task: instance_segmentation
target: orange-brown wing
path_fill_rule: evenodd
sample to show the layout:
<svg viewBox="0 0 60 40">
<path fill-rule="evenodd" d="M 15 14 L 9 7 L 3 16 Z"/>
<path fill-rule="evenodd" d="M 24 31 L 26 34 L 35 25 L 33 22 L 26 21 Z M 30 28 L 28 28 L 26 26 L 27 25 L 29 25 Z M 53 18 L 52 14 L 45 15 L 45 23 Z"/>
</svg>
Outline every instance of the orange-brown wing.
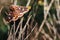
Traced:
<svg viewBox="0 0 60 40">
<path fill-rule="evenodd" d="M 18 20 L 18 18 L 23 16 L 26 12 L 28 12 L 30 8 L 28 7 L 22 6 L 12 5 L 9 7 L 10 11 L 9 13 L 8 11 L 8 16 L 10 16 L 8 22 L 9 20 L 9 22 Z"/>
</svg>

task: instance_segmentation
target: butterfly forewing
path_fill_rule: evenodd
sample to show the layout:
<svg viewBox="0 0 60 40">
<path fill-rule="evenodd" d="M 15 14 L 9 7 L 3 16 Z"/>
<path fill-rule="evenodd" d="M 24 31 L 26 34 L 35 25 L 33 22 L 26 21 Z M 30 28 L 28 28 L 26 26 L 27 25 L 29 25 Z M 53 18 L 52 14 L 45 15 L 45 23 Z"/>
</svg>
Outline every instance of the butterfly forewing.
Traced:
<svg viewBox="0 0 60 40">
<path fill-rule="evenodd" d="M 29 11 L 28 7 L 23 6 L 11 5 L 9 8 L 10 11 L 6 14 L 8 14 L 6 19 L 8 22 L 15 21 L 19 19 L 19 17 L 22 17 L 25 13 Z"/>
</svg>

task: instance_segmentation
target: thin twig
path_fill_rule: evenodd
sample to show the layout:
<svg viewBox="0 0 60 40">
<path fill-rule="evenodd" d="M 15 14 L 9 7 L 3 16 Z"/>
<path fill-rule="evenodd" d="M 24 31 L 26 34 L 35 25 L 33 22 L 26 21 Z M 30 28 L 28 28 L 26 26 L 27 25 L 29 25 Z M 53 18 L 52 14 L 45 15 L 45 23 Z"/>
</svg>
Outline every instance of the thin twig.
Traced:
<svg viewBox="0 0 60 40">
<path fill-rule="evenodd" d="M 18 35 L 18 40 L 21 40 L 22 34 L 21 36 L 22 28 L 23 17 L 18 25 L 19 28 L 20 25 L 19 37 Z"/>
<path fill-rule="evenodd" d="M 49 39 L 50 40 L 54 40 L 46 33 L 45 33 L 44 29 L 40 32 L 42 33 L 46 36 L 45 37 Z"/>
<path fill-rule="evenodd" d="M 35 39 L 36 39 L 40 32 L 43 27 L 44 24 L 46 20 L 48 14 L 53 2 L 55 1 L 53 0 L 52 0 L 48 7 L 48 11 L 47 9 L 46 13 L 44 8 L 44 12 L 45 15 L 44 20 L 43 20 L 41 25 L 37 33 L 36 34 Z M 45 8 L 47 7 L 43 7 Z"/>
<path fill-rule="evenodd" d="M 19 34 L 20 35 L 24 32 L 26 28 L 28 23 L 29 23 L 29 19 L 30 20 L 32 16 L 31 16 L 29 17 L 28 18 L 28 19 L 23 29 Z M 19 35 L 19 37 L 20 37 L 20 36 Z"/>
<path fill-rule="evenodd" d="M 15 36 L 19 28 L 21 23 L 22 23 L 24 18 L 21 18 L 21 20 L 18 25 L 16 30 L 15 34 Z"/>
<path fill-rule="evenodd" d="M 34 27 L 31 31 L 26 37 L 24 40 L 25 40 L 29 37 L 36 27 L 37 26 L 37 22 Z"/>
<path fill-rule="evenodd" d="M 32 0 L 28 0 L 27 5 L 26 3 L 26 7 L 29 6 L 29 5 L 31 1 Z"/>
<path fill-rule="evenodd" d="M 14 5 L 17 5 L 17 0 L 14 0 Z"/>
</svg>

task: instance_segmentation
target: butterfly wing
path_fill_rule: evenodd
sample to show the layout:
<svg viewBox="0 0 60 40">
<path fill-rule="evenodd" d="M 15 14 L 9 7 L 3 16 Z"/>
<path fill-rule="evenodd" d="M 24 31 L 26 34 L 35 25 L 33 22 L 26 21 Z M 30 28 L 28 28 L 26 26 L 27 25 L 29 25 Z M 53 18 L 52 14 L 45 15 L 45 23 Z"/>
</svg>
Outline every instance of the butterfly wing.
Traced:
<svg viewBox="0 0 60 40">
<path fill-rule="evenodd" d="M 21 17 L 26 13 L 28 12 L 30 8 L 28 7 L 23 6 L 11 5 L 9 8 L 10 11 L 6 12 L 6 18 L 5 18 L 8 22 L 15 21 L 19 19 Z"/>
</svg>

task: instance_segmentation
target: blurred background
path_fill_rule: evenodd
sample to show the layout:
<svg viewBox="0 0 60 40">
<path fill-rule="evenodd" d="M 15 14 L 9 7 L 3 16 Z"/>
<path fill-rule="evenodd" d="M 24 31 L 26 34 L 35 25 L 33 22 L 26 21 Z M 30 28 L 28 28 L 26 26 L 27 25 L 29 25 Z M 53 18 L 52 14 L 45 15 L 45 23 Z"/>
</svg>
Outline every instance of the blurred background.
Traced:
<svg viewBox="0 0 60 40">
<path fill-rule="evenodd" d="M 60 40 L 60 12 L 59 11 L 60 11 L 60 3 L 59 2 L 60 0 L 0 0 L 0 40 Z M 9 9 L 7 9 L 11 5 L 14 4 L 14 5 L 19 5 L 19 6 L 27 6 L 27 5 L 31 7 L 31 9 L 26 14 L 24 14 L 22 18 L 20 18 L 15 22 L 15 26 L 13 26 L 14 24 L 13 22 L 8 23 L 7 25 L 6 23 L 3 21 L 3 19 L 5 16 L 4 16 L 6 10 L 9 10 Z M 15 30 L 14 30 L 14 27 L 15 27 Z M 14 33 L 16 34 L 14 35 Z M 28 5 L 29 4 L 29 5 Z M 14 31 L 13 30 L 14 30 Z M 15 32 L 14 31 L 15 31 Z"/>
</svg>

